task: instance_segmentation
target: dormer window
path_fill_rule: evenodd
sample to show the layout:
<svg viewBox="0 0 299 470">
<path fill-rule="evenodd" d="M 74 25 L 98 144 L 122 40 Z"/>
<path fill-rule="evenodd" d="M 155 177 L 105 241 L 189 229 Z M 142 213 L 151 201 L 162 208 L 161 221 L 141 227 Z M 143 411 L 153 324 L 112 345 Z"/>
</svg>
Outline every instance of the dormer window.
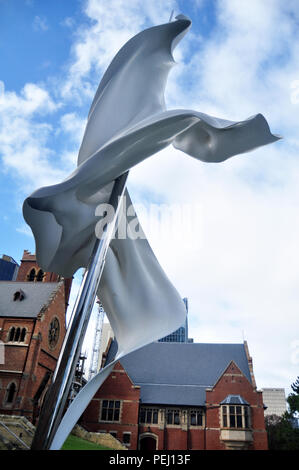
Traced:
<svg viewBox="0 0 299 470">
<path fill-rule="evenodd" d="M 221 402 L 222 420 L 222 428 L 236 429 L 246 429 L 250 428 L 250 408 L 249 403 L 245 400 L 239 395 L 229 395 Z"/>
<path fill-rule="evenodd" d="M 19 290 L 14 293 L 13 300 L 16 301 L 18 300 L 21 301 L 25 298 L 25 294 L 21 289 Z"/>
</svg>

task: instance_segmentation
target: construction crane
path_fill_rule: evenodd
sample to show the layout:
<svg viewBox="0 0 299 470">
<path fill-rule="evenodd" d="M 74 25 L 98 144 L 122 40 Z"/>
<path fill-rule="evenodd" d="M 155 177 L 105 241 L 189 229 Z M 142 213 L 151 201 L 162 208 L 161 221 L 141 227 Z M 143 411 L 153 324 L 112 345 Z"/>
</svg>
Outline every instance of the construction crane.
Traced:
<svg viewBox="0 0 299 470">
<path fill-rule="evenodd" d="M 98 371 L 99 351 L 100 353 L 101 341 L 102 331 L 105 312 L 101 303 L 99 299 L 95 302 L 99 305 L 97 313 L 93 344 L 92 351 L 92 355 L 90 363 L 89 373 L 88 380 L 90 380 L 95 376 Z"/>
</svg>

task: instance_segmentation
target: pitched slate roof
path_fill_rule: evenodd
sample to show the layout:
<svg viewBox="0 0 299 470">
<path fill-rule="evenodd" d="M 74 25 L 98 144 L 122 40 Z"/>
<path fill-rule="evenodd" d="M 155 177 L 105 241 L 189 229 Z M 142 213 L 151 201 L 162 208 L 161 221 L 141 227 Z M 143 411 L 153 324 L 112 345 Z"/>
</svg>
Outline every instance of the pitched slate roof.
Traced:
<svg viewBox="0 0 299 470">
<path fill-rule="evenodd" d="M 251 383 L 251 377 L 244 344 L 221 344 L 199 343 L 165 343 L 155 342 L 127 355 L 120 362 L 135 385 L 139 385 L 141 389 L 141 403 L 156 404 L 203 406 L 205 402 L 205 389 L 213 386 L 226 369 L 230 362 L 234 361 L 239 368 Z M 113 340 L 107 358 L 107 365 L 113 358 L 117 350 L 117 342 Z"/>
<path fill-rule="evenodd" d="M 29 318 L 35 318 L 43 308 L 49 304 L 52 298 L 58 290 L 61 284 L 52 282 L 51 283 L 41 282 L 17 282 L 13 281 L 9 282 L 3 280 L 0 284 L 0 317 Z M 14 300 L 14 294 L 21 290 L 24 294 L 24 300 Z"/>
<path fill-rule="evenodd" d="M 221 404 L 225 404 L 238 405 L 249 405 L 249 403 L 240 395 L 227 395 L 225 399 L 221 401 L 220 405 Z"/>
</svg>

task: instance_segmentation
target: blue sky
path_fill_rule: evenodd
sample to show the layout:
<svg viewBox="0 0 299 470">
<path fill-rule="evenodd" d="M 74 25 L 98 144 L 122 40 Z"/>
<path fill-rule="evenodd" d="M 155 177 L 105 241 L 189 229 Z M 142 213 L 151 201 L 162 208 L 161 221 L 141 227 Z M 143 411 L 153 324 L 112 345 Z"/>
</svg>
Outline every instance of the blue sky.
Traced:
<svg viewBox="0 0 299 470">
<path fill-rule="evenodd" d="M 26 81 L 40 82 L 47 79 L 49 74 L 57 75 L 64 62 L 68 59 L 71 42 L 71 30 L 62 24 L 66 17 L 76 17 L 76 11 L 80 17 L 79 2 L 56 2 L 53 9 L 53 2 L 41 1 L 29 3 L 22 0 L 13 0 L 11 1 L 2 1 L 0 5 L 1 17 L 1 59 L 6 66 L 3 70 L 3 81 L 8 80 L 12 89 L 21 89 Z"/>
<path fill-rule="evenodd" d="M 193 27 L 175 51 L 176 67 L 171 71 L 166 92 L 166 101 L 169 108 L 192 109 L 231 120 L 241 120 L 260 112 L 265 115 L 273 132 L 284 135 L 282 141 L 216 165 L 205 165 L 171 148 L 166 149 L 141 164 L 130 172 L 129 186 L 134 202 L 150 208 L 152 204 L 185 204 L 194 209 L 199 217 L 199 225 L 183 232 L 179 226 L 171 239 L 148 233 L 146 217 L 142 222 L 157 257 L 182 296 L 190 298 L 189 332 L 197 342 L 240 342 L 246 338 L 253 358 L 258 387 L 277 386 L 288 388 L 298 375 L 299 353 L 298 307 L 299 303 L 299 217 L 298 115 L 299 111 L 299 10 L 297 0 L 276 0 L 241 2 L 237 0 L 195 0 L 191 1 L 105 0 L 0 0 L 0 190 L 1 252 L 20 260 L 24 249 L 35 250 L 34 240 L 22 217 L 22 201 L 36 188 L 63 180 L 74 168 L 88 111 L 99 80 L 115 54 L 127 40 L 142 29 L 168 20 L 172 11 L 189 15 Z"/>
</svg>

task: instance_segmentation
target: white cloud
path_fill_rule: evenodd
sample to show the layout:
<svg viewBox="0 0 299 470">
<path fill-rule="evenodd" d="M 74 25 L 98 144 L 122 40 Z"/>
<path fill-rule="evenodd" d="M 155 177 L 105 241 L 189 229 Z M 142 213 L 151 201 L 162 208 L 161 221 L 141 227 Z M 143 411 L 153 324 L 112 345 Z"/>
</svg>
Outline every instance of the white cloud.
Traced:
<svg viewBox="0 0 299 470">
<path fill-rule="evenodd" d="M 86 119 L 83 119 L 79 117 L 76 113 L 72 112 L 73 113 L 67 113 L 61 116 L 60 120 L 61 128 L 64 133 L 68 134 L 71 139 L 77 144 L 80 144 L 82 140 L 85 127 L 86 123 Z"/>
<path fill-rule="evenodd" d="M 203 225 L 192 245 L 189 240 L 179 245 L 172 243 L 171 236 L 167 242 L 150 240 L 159 260 L 182 295 L 190 298 L 190 333 L 197 341 L 240 342 L 244 331 L 254 362 L 258 386 L 287 386 L 297 374 L 291 358 L 290 346 L 295 339 L 293 329 L 297 327 L 299 260 L 298 241 L 299 233 L 298 209 L 299 201 L 298 178 L 298 109 L 290 98 L 290 84 L 299 77 L 298 33 L 296 23 L 296 5 L 274 0 L 265 2 L 255 1 L 245 3 L 230 0 L 217 3 L 218 24 L 210 38 L 203 43 L 198 39 L 199 50 L 184 67 L 179 67 L 171 73 L 167 97 L 168 107 L 181 107 L 193 109 L 234 120 L 244 119 L 261 111 L 266 116 L 273 131 L 284 135 L 283 141 L 232 159 L 220 165 L 206 165 L 168 148 L 131 171 L 130 182 L 135 201 L 149 195 L 164 202 L 180 201 L 201 204 Z"/>
<path fill-rule="evenodd" d="M 51 160 L 53 156 L 53 151 L 48 144 L 49 137 L 53 131 L 52 125 L 45 119 L 45 115 L 49 115 L 58 109 L 60 105 L 54 102 L 51 98 L 47 90 L 37 85 L 28 82 L 21 91 L 19 95 L 15 92 L 5 91 L 4 84 L 1 84 L 0 105 L 0 153 L 2 157 L 3 171 L 8 171 L 13 172 L 15 176 L 24 187 L 31 188 L 35 188 L 55 182 L 64 175 L 64 171 L 56 166 L 52 165 Z M 44 122 L 39 120 L 42 115 Z"/>
<path fill-rule="evenodd" d="M 74 28 L 76 23 L 75 22 L 74 18 L 70 17 L 65 17 L 63 21 L 62 20 L 60 24 L 65 27 L 72 28 Z"/>
<path fill-rule="evenodd" d="M 44 17 L 41 17 L 37 15 L 34 17 L 33 24 L 33 29 L 36 31 L 47 31 L 49 28 L 47 21 L 48 20 Z"/>
<path fill-rule="evenodd" d="M 72 49 L 72 60 L 69 69 L 68 77 L 62 89 L 63 96 L 72 100 L 76 99 L 82 103 L 82 98 L 92 99 L 101 74 L 107 67 L 114 56 L 127 40 L 142 29 L 168 20 L 172 9 L 176 7 L 176 1 L 169 0 L 159 3 L 154 3 L 150 0 L 132 0 L 128 2 L 121 0 L 113 0 L 104 3 L 97 0 L 89 0 L 86 4 L 85 13 L 89 21 L 77 30 L 77 38 Z"/>
<path fill-rule="evenodd" d="M 32 233 L 29 227 L 29 226 L 24 224 L 24 225 L 21 226 L 16 228 L 16 231 L 27 236 L 32 237 Z"/>
<path fill-rule="evenodd" d="M 29 116 L 35 113 L 45 113 L 52 112 L 57 109 L 58 105 L 54 103 L 49 94 L 48 91 L 33 83 L 27 83 L 21 91 L 20 95 L 18 95 L 14 92 L 5 91 L 5 84 L 1 80 L 0 85 L 0 99 L 1 113 L 10 113 L 13 115 L 23 114 L 25 116 Z"/>
</svg>

